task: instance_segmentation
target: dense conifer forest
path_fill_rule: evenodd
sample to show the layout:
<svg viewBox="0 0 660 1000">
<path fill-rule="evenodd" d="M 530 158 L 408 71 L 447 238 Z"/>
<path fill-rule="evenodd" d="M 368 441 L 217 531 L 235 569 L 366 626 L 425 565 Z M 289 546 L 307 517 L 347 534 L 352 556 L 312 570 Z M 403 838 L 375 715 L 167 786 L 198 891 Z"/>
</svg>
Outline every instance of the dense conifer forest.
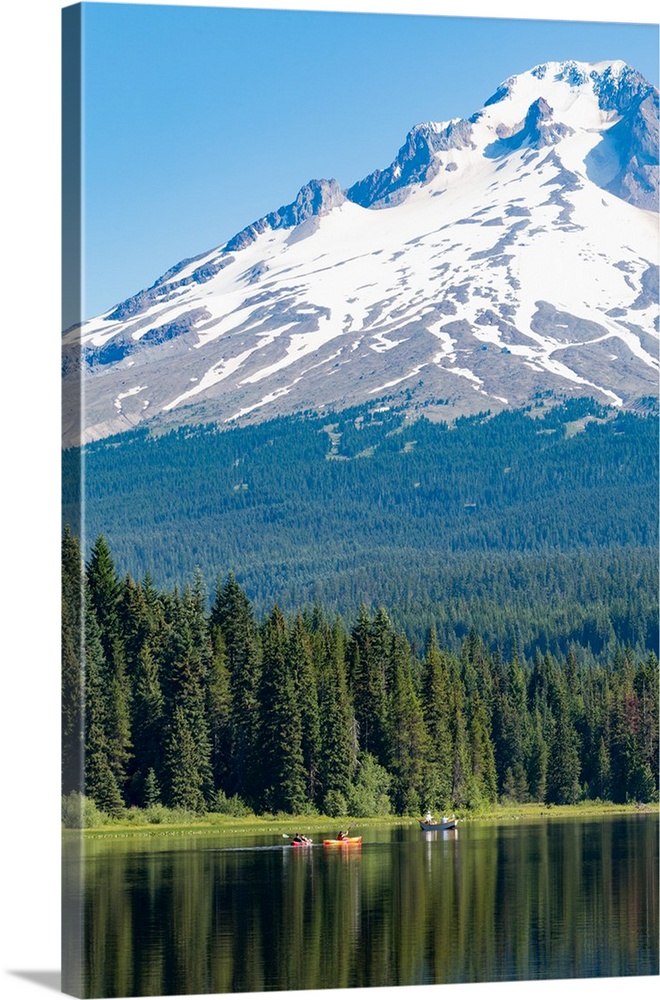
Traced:
<svg viewBox="0 0 660 1000">
<path fill-rule="evenodd" d="M 99 533 L 106 537 L 120 573 L 142 579 L 148 573 L 155 587 L 191 584 L 198 568 L 209 592 L 220 576 L 232 571 L 261 618 L 277 603 L 287 615 L 318 603 L 328 615 L 350 618 L 363 603 L 372 614 L 383 605 L 417 650 L 424 648 L 431 625 L 441 646 L 457 654 L 473 630 L 490 649 L 533 657 L 537 648 L 563 659 L 574 648 L 580 657 L 613 656 L 618 644 L 658 652 L 657 549 L 658 418 L 614 411 L 584 398 L 551 407 L 541 398 L 533 409 L 458 420 L 453 426 L 422 418 L 412 421 L 387 401 L 338 413 L 283 418 L 244 428 L 186 427 L 156 436 L 141 430 L 63 453 L 64 520 L 79 537 L 80 471 L 84 467 L 86 538 L 81 539 L 86 560 Z"/>
<path fill-rule="evenodd" d="M 201 572 L 184 587 L 159 588 L 150 577 L 119 576 L 106 538 L 98 536 L 84 561 L 78 540 L 67 527 L 63 539 L 63 794 L 82 791 L 106 814 L 120 817 L 132 804 L 156 810 L 160 804 L 197 813 L 257 811 L 338 815 L 418 814 L 422 810 L 474 808 L 501 800 L 572 803 L 588 797 L 618 802 L 658 800 L 658 662 L 656 654 L 615 641 L 605 650 L 578 657 L 572 647 L 563 657 L 538 649 L 527 658 L 514 643 L 509 656 L 489 646 L 473 628 L 453 651 L 440 642 L 432 627 L 422 646 L 414 647 L 384 608 L 356 607 L 348 618 L 328 614 L 318 604 L 285 613 L 275 604 L 258 618 L 242 586 L 229 572 L 208 596 Z"/>
</svg>

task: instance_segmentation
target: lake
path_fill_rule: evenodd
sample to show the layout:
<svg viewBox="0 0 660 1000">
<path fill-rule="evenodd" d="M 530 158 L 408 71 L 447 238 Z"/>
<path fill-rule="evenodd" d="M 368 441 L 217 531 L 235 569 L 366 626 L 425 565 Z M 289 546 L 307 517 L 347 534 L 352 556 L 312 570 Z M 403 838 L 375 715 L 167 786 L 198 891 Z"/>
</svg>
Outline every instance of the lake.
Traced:
<svg viewBox="0 0 660 1000">
<path fill-rule="evenodd" d="M 136 996 L 550 979 L 658 975 L 658 813 L 612 817 L 464 824 L 454 833 L 423 833 L 411 823 L 386 829 L 361 825 L 361 848 L 293 848 L 279 835 L 200 835 L 86 840 L 81 855 L 75 841 L 64 844 L 64 937 L 70 941 L 64 965 L 75 968 L 75 914 L 81 904 L 85 970 L 82 983 L 65 975 L 62 987 L 88 997 Z"/>
</svg>

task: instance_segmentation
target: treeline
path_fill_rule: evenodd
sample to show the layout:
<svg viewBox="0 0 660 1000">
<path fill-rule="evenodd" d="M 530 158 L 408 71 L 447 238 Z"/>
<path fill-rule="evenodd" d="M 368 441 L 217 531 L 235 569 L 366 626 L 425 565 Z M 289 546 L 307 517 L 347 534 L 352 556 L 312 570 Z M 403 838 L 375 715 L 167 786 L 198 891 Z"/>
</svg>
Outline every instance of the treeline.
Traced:
<svg viewBox="0 0 660 1000">
<path fill-rule="evenodd" d="M 658 654 L 658 549 L 612 547 L 575 553 L 463 553 L 459 554 L 421 553 L 415 549 L 396 553 L 349 553 L 333 565 L 330 556 L 316 562 L 302 579 L 289 583 L 282 581 L 279 566 L 268 563 L 239 576 L 257 612 L 270 608 L 275 593 L 279 606 L 289 610 L 318 602 L 327 612 L 348 614 L 365 602 L 369 608 L 388 607 L 394 622 L 419 649 L 425 644 L 430 625 L 434 625 L 439 643 L 455 653 L 473 629 L 490 649 L 498 646 L 509 656 L 515 642 L 520 653 L 532 658 L 537 648 L 563 658 L 572 647 L 581 661 L 614 655 L 618 645 L 630 645 L 637 651 L 651 650 Z"/>
<path fill-rule="evenodd" d="M 160 803 L 197 812 L 209 810 L 370 815 L 478 807 L 502 799 L 568 804 L 586 797 L 621 801 L 658 799 L 658 660 L 620 647 L 612 658 L 585 667 L 571 652 L 560 660 L 547 653 L 528 661 L 514 649 L 510 658 L 489 650 L 473 630 L 456 654 L 441 648 L 432 629 L 424 649 L 417 653 L 383 608 L 372 614 L 363 605 L 350 629 L 339 616 L 330 620 L 318 606 L 286 617 L 277 605 L 258 622 L 252 605 L 232 574 L 219 583 L 210 606 L 201 575 L 183 589 L 157 590 L 150 579 L 119 578 L 105 538 L 98 537 L 84 566 L 78 541 L 67 528 L 63 540 L 63 794 L 81 790 L 104 812 L 119 817 L 131 805 L 150 807 Z"/>
<path fill-rule="evenodd" d="M 349 619 L 361 604 L 391 608 L 397 624 L 421 647 L 433 621 L 441 644 L 456 651 L 471 629 L 509 654 L 514 638 L 527 657 L 538 647 L 564 657 L 573 644 L 597 654 L 611 653 L 616 641 L 658 651 L 657 550 L 658 420 L 606 409 L 590 400 L 575 400 L 563 405 L 459 420 L 451 427 L 422 418 L 411 423 L 400 410 L 363 406 L 332 415 L 282 418 L 244 428 L 186 427 L 156 436 L 141 430 L 65 452 L 63 460 L 64 521 L 79 535 L 80 469 L 85 468 L 85 535 L 88 545 L 102 532 L 107 539 L 120 573 L 143 579 L 148 572 L 157 587 L 181 586 L 199 566 L 210 591 L 222 569 L 232 567 L 261 619 L 277 603 L 287 614 L 314 602 Z"/>
<path fill-rule="evenodd" d="M 420 419 L 408 423 L 404 414 L 363 408 L 319 418 L 281 418 L 245 428 L 187 427 L 155 437 L 140 430 L 63 453 L 64 520 L 76 532 L 80 506 L 79 471 L 84 460 L 86 528 L 90 541 L 103 532 L 111 545 L 118 567 L 139 579 L 148 571 L 159 586 L 173 586 L 198 565 L 211 586 L 218 566 L 231 566 L 241 577 L 268 565 L 274 585 L 310 584 L 309 567 L 333 558 L 350 570 L 349 556 L 362 553 L 435 555 L 576 552 L 597 548 L 657 546 L 658 419 L 605 411 L 586 399 L 532 415 L 519 411 L 459 420 L 453 427 Z"/>
</svg>

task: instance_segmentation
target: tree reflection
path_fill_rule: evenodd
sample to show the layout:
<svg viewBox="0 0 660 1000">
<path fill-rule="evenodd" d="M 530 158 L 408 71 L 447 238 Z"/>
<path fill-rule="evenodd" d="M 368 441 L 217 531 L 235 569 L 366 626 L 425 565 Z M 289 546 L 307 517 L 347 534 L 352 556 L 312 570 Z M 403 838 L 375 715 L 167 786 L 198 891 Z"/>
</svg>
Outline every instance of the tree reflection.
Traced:
<svg viewBox="0 0 660 1000">
<path fill-rule="evenodd" d="M 126 842 L 88 841 L 81 860 L 76 843 L 65 845 L 65 914 L 77 891 L 84 896 L 84 996 L 130 996 L 355 987 L 506 980 L 658 974 L 658 815 L 591 821 L 582 820 L 507 826 L 466 825 L 458 835 L 425 835 L 412 828 L 393 830 L 357 850 L 294 849 L 287 845 L 233 850 L 193 841 L 137 850 Z"/>
</svg>

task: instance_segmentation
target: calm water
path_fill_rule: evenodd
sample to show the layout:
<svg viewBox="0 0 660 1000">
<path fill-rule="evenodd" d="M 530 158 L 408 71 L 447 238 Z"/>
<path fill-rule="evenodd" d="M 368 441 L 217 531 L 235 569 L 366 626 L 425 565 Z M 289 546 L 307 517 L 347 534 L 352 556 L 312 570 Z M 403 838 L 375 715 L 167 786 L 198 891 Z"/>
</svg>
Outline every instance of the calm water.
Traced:
<svg viewBox="0 0 660 1000">
<path fill-rule="evenodd" d="M 163 837 L 152 841 L 102 840 L 88 842 L 80 859 L 73 844 L 65 850 L 65 917 L 72 934 L 70 911 L 75 908 L 78 867 L 84 874 L 83 905 L 85 946 L 83 996 L 94 997 L 404 985 L 524 979 L 658 975 L 658 815 L 591 820 L 562 820 L 510 825 L 467 824 L 454 833 L 425 834 L 411 826 L 371 831 L 364 826 L 362 849 L 293 849 L 282 837 Z M 77 959 L 71 952 L 64 965 Z"/>
</svg>

